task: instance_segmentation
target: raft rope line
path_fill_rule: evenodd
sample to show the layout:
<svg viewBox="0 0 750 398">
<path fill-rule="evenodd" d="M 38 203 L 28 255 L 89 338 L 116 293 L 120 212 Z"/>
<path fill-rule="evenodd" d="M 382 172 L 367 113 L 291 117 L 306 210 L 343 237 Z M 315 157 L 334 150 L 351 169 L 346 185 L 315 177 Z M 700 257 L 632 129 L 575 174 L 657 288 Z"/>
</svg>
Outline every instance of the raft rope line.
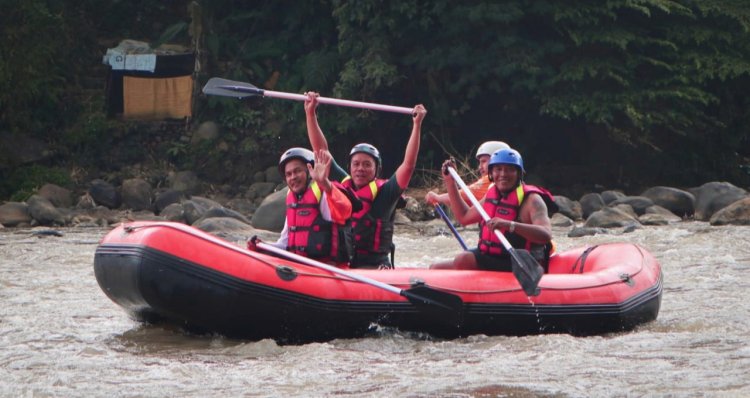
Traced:
<svg viewBox="0 0 750 398">
<path fill-rule="evenodd" d="M 575 261 L 571 270 L 571 273 L 576 273 L 576 269 L 580 261 L 580 271 L 577 273 L 583 273 L 585 262 L 589 254 L 600 245 L 595 245 L 586 249 Z"/>
<path fill-rule="evenodd" d="M 152 223 L 152 224 L 137 226 L 123 226 L 123 230 L 128 233 L 140 229 L 159 226 L 171 228 L 184 233 L 189 233 L 201 239 L 224 247 L 243 254 L 277 270 L 280 268 L 292 268 L 298 275 L 312 277 L 333 279 L 350 282 L 363 283 L 356 280 L 334 274 L 329 275 L 316 273 L 302 272 L 296 268 L 288 265 L 277 265 L 259 257 L 253 252 L 231 244 L 211 236 L 201 236 L 183 228 L 179 228 L 171 224 L 161 223 Z M 468 290 L 430 285 L 433 288 L 448 292 L 468 294 L 493 294 L 510 292 L 522 290 L 522 288 L 487 290 Z M 599 284 L 570 288 L 571 287 L 561 288 L 547 287 L 540 285 L 540 288 L 548 290 L 582 290 L 591 288 L 600 287 L 626 282 L 622 279 L 618 279 L 613 281 Z M 639 269 L 635 272 L 628 275 L 631 279 L 642 271 L 643 267 L 643 261 L 641 261 Z M 410 283 L 388 283 L 395 286 L 400 286 L 411 287 Z M 641 254 L 642 260 L 644 256 L 642 249 L 638 245 L 633 245 Z M 599 244 L 587 249 L 589 253 Z M 586 253 L 584 252 L 579 259 Z"/>
</svg>

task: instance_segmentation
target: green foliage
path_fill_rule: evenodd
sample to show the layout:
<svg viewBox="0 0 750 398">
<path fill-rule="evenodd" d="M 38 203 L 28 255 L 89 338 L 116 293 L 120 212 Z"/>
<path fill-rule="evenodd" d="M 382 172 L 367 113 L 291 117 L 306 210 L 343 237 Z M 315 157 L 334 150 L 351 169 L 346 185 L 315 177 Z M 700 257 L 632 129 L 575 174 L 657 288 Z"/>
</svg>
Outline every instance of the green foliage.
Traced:
<svg viewBox="0 0 750 398">
<path fill-rule="evenodd" d="M 0 51 L 3 55 L 0 59 L 0 129 L 6 129 L 17 132 L 29 132 L 41 136 L 49 127 L 58 125 L 57 121 L 63 109 L 64 83 L 68 76 L 64 61 L 68 54 L 68 44 L 64 18 L 44 0 L 15 1 L 9 0 L 2 0 L 0 19 Z"/>
<path fill-rule="evenodd" d="M 532 173 L 544 174 L 560 184 L 586 182 L 624 187 L 652 183 L 697 184 L 709 179 L 748 181 L 740 166 L 750 163 L 750 105 L 745 94 L 750 88 L 750 4 L 729 0 L 692 0 L 532 1 L 510 0 L 459 2 L 444 0 L 409 0 L 389 3 L 378 0 L 323 0 L 312 2 L 245 2 L 233 0 L 200 1 L 202 21 L 189 21 L 189 2 L 112 1 L 104 8 L 98 0 L 13 2 L 2 0 L 0 51 L 11 56 L 0 57 L 0 129 L 31 133 L 61 145 L 69 156 L 100 156 L 113 146 L 132 148 L 132 160 L 140 155 L 171 160 L 175 167 L 193 167 L 225 179 L 246 178 L 251 169 L 275 162 L 283 148 L 307 144 L 302 105 L 298 102 L 258 98 L 240 101 L 199 96 L 194 121 L 215 120 L 222 126 L 218 142 L 190 145 L 177 138 L 150 144 L 141 151 L 138 135 L 108 120 L 90 104 L 71 100 L 70 92 L 77 87 L 77 77 L 97 52 L 94 38 L 134 38 L 158 43 L 188 40 L 196 26 L 201 27 L 199 84 L 214 76 L 246 81 L 265 89 L 299 93 L 314 89 L 325 96 L 405 106 L 423 102 L 429 112 L 424 124 L 420 166 L 434 169 L 447 154 L 469 153 L 481 141 L 500 138 L 522 151 Z M 397 115 L 320 105 L 319 119 L 337 159 L 355 142 L 368 141 L 381 147 L 387 172 L 400 161 L 411 120 Z"/>
<path fill-rule="evenodd" d="M 10 172 L 0 180 L 0 197 L 8 197 L 12 201 L 25 201 L 46 183 L 50 183 L 65 187 L 71 187 L 72 183 L 70 176 L 65 170 L 55 167 L 47 167 L 39 165 L 31 165 L 18 168 Z"/>
</svg>

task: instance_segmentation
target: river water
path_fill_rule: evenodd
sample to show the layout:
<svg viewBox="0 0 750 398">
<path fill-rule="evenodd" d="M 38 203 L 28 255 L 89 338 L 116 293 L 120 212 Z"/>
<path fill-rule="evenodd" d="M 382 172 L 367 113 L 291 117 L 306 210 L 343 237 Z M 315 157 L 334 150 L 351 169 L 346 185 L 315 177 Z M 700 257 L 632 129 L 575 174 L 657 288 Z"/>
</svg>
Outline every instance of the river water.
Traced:
<svg viewBox="0 0 750 398">
<path fill-rule="evenodd" d="M 282 347 L 271 340 L 253 341 L 230 340 L 219 336 L 193 336 L 177 330 L 136 323 L 102 293 L 92 272 L 95 246 L 107 229 L 61 229 L 63 236 L 38 235 L 39 229 L 0 229 L 0 397 L 195 397 L 220 396 L 271 397 L 364 397 L 624 397 L 658 396 L 681 397 L 750 397 L 750 282 L 750 227 L 714 227 L 702 222 L 684 222 L 669 226 L 647 227 L 625 234 L 600 235 L 574 239 L 565 237 L 566 230 L 554 230 L 559 249 L 607 242 L 624 241 L 637 243 L 654 253 L 661 263 L 665 277 L 662 306 L 658 319 L 633 331 L 594 337 L 551 335 L 516 337 L 479 335 L 448 341 L 391 330 L 380 330 L 370 337 Z M 399 227 L 397 263 L 420 267 L 455 254 L 460 247 L 450 235 L 425 238 L 417 226 Z M 473 242 L 477 231 L 465 230 L 463 236 Z"/>
</svg>

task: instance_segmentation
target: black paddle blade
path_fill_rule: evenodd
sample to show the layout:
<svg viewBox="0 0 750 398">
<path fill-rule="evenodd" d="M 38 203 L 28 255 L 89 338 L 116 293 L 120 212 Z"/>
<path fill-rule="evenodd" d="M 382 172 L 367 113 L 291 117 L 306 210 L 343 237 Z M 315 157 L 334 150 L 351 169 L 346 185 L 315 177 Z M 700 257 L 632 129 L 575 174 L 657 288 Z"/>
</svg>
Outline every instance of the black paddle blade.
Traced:
<svg viewBox="0 0 750 398">
<path fill-rule="evenodd" d="M 401 291 L 401 295 L 405 297 L 418 308 L 425 311 L 440 315 L 445 320 L 457 326 L 459 325 L 462 319 L 463 311 L 463 302 L 459 296 L 449 293 L 437 290 L 424 285 L 420 285 L 415 287 Z"/>
<path fill-rule="evenodd" d="M 544 270 L 527 250 L 519 249 L 514 249 L 515 255 L 511 255 L 512 261 L 512 271 L 516 278 L 519 282 L 525 293 L 529 296 L 536 296 L 540 294 L 540 290 L 538 287 L 539 282 L 543 276 Z"/>
<path fill-rule="evenodd" d="M 256 87 L 248 83 L 219 78 L 210 78 L 202 90 L 204 94 L 211 95 L 225 96 L 238 98 L 242 98 L 255 95 L 263 95 L 263 90 Z"/>
</svg>

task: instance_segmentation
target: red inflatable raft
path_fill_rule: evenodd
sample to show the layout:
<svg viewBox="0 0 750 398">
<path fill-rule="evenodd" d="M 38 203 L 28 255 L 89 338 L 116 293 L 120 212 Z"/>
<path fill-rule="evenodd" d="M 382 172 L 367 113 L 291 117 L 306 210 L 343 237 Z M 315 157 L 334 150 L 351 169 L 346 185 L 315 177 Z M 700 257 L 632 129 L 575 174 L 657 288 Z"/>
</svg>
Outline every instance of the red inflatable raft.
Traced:
<svg viewBox="0 0 750 398">
<path fill-rule="evenodd" d="M 349 270 L 345 272 L 406 291 L 455 297 L 449 308 L 427 304 L 420 305 L 413 300 L 382 288 L 306 264 L 247 250 L 186 225 L 166 222 L 135 222 L 116 227 L 103 238 L 96 251 L 94 265 L 97 281 L 106 295 L 137 320 L 173 324 L 193 332 L 217 333 L 230 337 L 252 339 L 272 338 L 284 344 L 363 336 L 376 324 L 448 338 L 470 335 L 561 333 L 587 335 L 627 330 L 657 318 L 662 294 L 662 276 L 659 264 L 651 254 L 637 245 L 620 243 L 578 248 L 553 255 L 549 269 L 539 283 L 540 295 L 528 298 L 511 272 L 432 270 L 421 268 L 400 268 L 393 270 Z"/>
</svg>

